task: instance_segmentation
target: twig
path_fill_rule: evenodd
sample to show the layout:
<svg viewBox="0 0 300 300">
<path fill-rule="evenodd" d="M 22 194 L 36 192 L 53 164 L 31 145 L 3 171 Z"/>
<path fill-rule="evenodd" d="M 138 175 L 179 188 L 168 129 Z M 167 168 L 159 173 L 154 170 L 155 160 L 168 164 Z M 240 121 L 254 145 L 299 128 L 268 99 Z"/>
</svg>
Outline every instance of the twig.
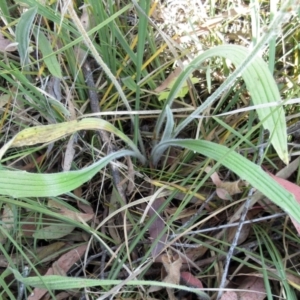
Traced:
<svg viewBox="0 0 300 300">
<path fill-rule="evenodd" d="M 89 88 L 88 92 L 89 94 L 90 103 L 91 109 L 93 113 L 99 113 L 100 111 L 98 95 L 96 91 L 96 87 L 92 75 L 92 70 L 87 59 L 83 65 L 82 64 L 82 69 L 86 83 Z M 114 164 L 113 160 L 109 165 L 115 188 L 118 190 L 119 194 L 124 202 L 126 204 L 126 199 L 125 192 L 121 183 L 121 178 L 120 173 L 118 167 Z M 109 135 L 106 131 L 102 130 L 98 130 L 97 132 L 100 138 L 106 149 L 106 154 L 110 154 L 114 151 L 114 147 L 112 143 Z"/>
<path fill-rule="evenodd" d="M 246 221 L 245 221 L 248 211 L 252 205 L 252 197 L 255 192 L 255 188 L 251 188 L 248 194 L 248 195 L 247 199 L 244 205 L 243 211 L 233 240 L 227 255 L 224 269 L 221 280 L 217 297 L 217 300 L 219 300 L 223 294 L 223 290 L 226 285 L 226 280 L 229 269 L 229 267 L 233 254 L 234 256 L 234 251 L 238 243 L 238 239 L 239 239 L 242 228 Z M 263 147 L 259 147 L 258 160 L 257 164 L 258 162 L 259 166 L 262 163 L 263 159 L 264 149 Z M 259 142 L 260 145 L 262 145 L 264 141 L 264 135 L 261 135 Z"/>
<path fill-rule="evenodd" d="M 251 206 L 251 201 L 253 193 L 254 195 L 255 189 L 253 188 L 249 191 L 247 199 L 245 203 L 242 215 L 233 240 L 227 255 L 224 269 L 219 287 L 219 291 L 218 294 L 217 299 L 220 299 L 223 293 L 223 290 L 226 285 L 226 280 L 232 256 L 233 256 L 235 248 L 236 248 L 240 234 L 246 218 L 248 211 Z"/>
</svg>

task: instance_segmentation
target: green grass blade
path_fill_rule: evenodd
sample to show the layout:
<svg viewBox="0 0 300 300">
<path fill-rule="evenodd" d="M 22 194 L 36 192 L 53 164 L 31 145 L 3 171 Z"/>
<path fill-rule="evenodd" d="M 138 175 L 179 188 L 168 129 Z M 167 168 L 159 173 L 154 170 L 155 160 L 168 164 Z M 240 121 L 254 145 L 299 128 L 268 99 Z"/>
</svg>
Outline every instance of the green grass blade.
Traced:
<svg viewBox="0 0 300 300">
<path fill-rule="evenodd" d="M 171 136 L 174 126 L 174 118 L 171 110 L 169 106 L 167 106 L 166 109 L 166 117 L 167 115 L 165 129 L 161 140 L 163 141 L 167 140 L 171 138 Z M 160 156 L 159 154 L 158 156 Z"/>
<path fill-rule="evenodd" d="M 242 179 L 246 180 L 248 182 L 254 187 L 260 191 L 273 202 L 280 207 L 291 217 L 292 217 L 300 223 L 300 209 L 298 209 L 299 204 L 295 200 L 294 196 L 281 186 L 266 173 L 261 168 L 237 153 L 224 146 L 212 142 L 186 139 L 188 140 L 173 139 L 163 143 L 156 147 L 176 146 L 183 147 L 211 158 L 222 164 L 235 173 Z"/>
<path fill-rule="evenodd" d="M 139 82 L 141 78 L 143 61 L 144 56 L 145 44 L 147 34 L 148 30 L 148 20 L 147 15 L 149 8 L 150 1 L 142 0 L 137 5 L 136 1 L 133 1 L 137 9 L 139 18 L 138 29 L 138 34 L 137 53 L 136 76 L 136 82 Z M 139 124 L 139 115 L 135 115 L 134 122 L 134 142 L 138 145 L 138 139 L 140 131 Z M 141 93 L 139 84 L 138 86 L 137 84 L 135 104 L 135 110 L 138 111 L 140 110 L 140 97 Z"/>
<path fill-rule="evenodd" d="M 122 150 L 106 156 L 90 166 L 86 168 L 76 171 L 71 171 L 59 173 L 47 174 L 27 173 L 29 172 L 20 171 L 0 170 L 0 192 L 2 195 L 6 195 L 14 197 L 51 197 L 60 195 L 71 191 L 88 181 L 98 172 L 114 159 L 126 156 L 135 156 L 134 152 L 126 150 Z"/>
<path fill-rule="evenodd" d="M 35 17 L 37 12 L 37 9 L 38 8 L 34 7 L 27 10 L 27 11 L 23 13 L 16 27 L 16 41 L 18 44 L 18 49 L 21 61 L 22 66 L 23 66 L 28 63 L 29 45 L 29 41 L 30 41 L 29 37 L 31 28 Z"/>
<path fill-rule="evenodd" d="M 11 20 L 10 14 L 9 13 L 9 9 L 7 5 L 8 4 L 6 0 L 0 0 L 0 8 L 2 17 L 6 19 L 7 22 L 10 22 Z"/>
<path fill-rule="evenodd" d="M 54 76 L 58 78 L 62 78 L 62 75 L 60 65 L 56 57 L 53 53 L 52 47 L 49 41 L 41 30 L 34 30 L 34 32 L 36 39 L 38 43 L 39 50 L 41 51 L 43 58 L 43 60 L 47 67 L 50 73 Z"/>
<path fill-rule="evenodd" d="M 122 284 L 123 280 L 104 280 L 96 279 L 74 278 L 64 276 L 52 275 L 42 277 L 42 281 L 40 277 L 35 276 L 33 277 L 23 278 L 20 273 L 16 270 L 11 269 L 18 281 L 22 282 L 26 285 L 32 286 L 40 288 L 45 288 L 45 283 L 51 290 L 62 290 L 78 288 L 101 286 L 115 286 L 119 284 Z M 162 282 L 151 281 L 135 280 L 130 280 L 123 285 L 138 286 L 140 285 L 145 286 L 159 286 L 171 288 L 175 288 L 195 293 L 200 296 L 204 299 L 211 299 L 203 292 L 199 291 L 199 289 L 192 288 L 185 286 L 173 284 Z"/>
</svg>

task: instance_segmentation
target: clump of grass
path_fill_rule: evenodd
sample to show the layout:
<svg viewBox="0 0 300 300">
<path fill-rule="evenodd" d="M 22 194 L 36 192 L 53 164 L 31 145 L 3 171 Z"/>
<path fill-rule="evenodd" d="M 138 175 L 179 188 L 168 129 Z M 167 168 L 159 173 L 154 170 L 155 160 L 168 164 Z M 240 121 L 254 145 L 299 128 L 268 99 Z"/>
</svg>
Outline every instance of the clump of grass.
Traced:
<svg viewBox="0 0 300 300">
<path fill-rule="evenodd" d="M 38 288 L 45 288 L 49 298 L 65 297 L 103 299 L 110 297 L 142 299 L 149 297 L 163 299 L 172 298 L 174 288 L 206 298 L 221 298 L 224 287 L 238 290 L 254 275 L 262 279 L 264 288 L 260 291 L 271 300 L 273 296 L 296 300 L 299 278 L 297 271 L 297 246 L 299 239 L 286 215 L 300 222 L 300 217 L 294 197 L 262 169 L 275 173 L 284 169 L 287 178 L 298 182 L 297 160 L 285 167 L 293 157 L 298 135 L 288 137 L 296 139 L 294 144 L 287 144 L 288 125 L 298 122 L 297 104 L 283 105 L 298 95 L 299 71 L 297 40 L 299 28 L 299 15 L 292 1 L 277 7 L 262 3 L 259 11 L 256 5 L 231 10 L 229 16 L 227 2 L 219 1 L 218 5 L 205 6 L 199 1 L 191 1 L 202 17 L 192 15 L 186 3 L 179 7 L 176 1 L 86 1 L 82 8 L 80 3 L 27 1 L 13 5 L 1 2 L 2 35 L 17 43 L 15 52 L 1 51 L 1 97 L 1 206 L 0 247 L 2 254 L 0 299 L 38 299 Z M 179 270 L 199 279 L 206 289 L 198 291 L 199 286 L 186 283 Z M 223 200 L 215 178 L 218 173 L 228 200 Z M 234 181 L 242 190 L 229 193 Z M 161 90 L 166 94 L 165 100 L 160 100 Z M 174 15 L 179 22 L 173 23 L 170 15 Z M 158 285 L 167 288 L 159 291 Z"/>
</svg>

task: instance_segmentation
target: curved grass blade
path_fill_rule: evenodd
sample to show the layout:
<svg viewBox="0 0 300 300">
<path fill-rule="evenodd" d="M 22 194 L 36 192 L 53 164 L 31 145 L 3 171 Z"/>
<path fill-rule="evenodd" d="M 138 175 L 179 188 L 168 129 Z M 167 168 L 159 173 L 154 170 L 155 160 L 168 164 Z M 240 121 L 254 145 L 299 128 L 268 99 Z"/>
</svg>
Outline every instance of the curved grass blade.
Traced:
<svg viewBox="0 0 300 300">
<path fill-rule="evenodd" d="M 136 153 L 128 150 L 122 150 L 106 156 L 88 167 L 77 171 L 71 171 L 59 173 L 47 174 L 30 173 L 23 171 L 0 170 L 0 194 L 14 197 L 54 197 L 71 191 L 88 181 L 98 172 L 114 159 L 126 156 L 136 156 Z"/>
<path fill-rule="evenodd" d="M 18 271 L 11 268 L 11 270 L 14 274 L 15 278 L 26 285 L 40 288 L 44 288 L 46 287 L 52 290 L 59 290 L 74 289 L 101 286 L 114 286 L 122 284 L 122 280 L 111 280 L 93 279 L 79 278 L 75 278 L 64 276 L 55 275 L 43 276 L 23 277 Z M 160 286 L 170 288 L 175 288 L 192 292 L 202 297 L 200 298 L 206 300 L 210 299 L 207 294 L 195 288 L 191 288 L 186 286 L 173 284 L 164 282 L 151 281 L 135 280 L 129 280 L 123 285 L 138 286 L 140 285 L 145 286 Z"/>
<path fill-rule="evenodd" d="M 275 81 L 270 72 L 266 63 L 259 57 L 252 58 L 251 64 L 247 67 L 243 69 L 242 65 L 247 58 L 253 54 L 246 48 L 236 45 L 223 45 L 208 50 L 192 61 L 187 67 L 179 76 L 176 81 L 171 90 L 165 106 L 170 106 L 184 83 L 193 71 L 200 67 L 203 61 L 212 57 L 219 56 L 226 58 L 232 61 L 234 65 L 243 70 L 242 74 L 236 74 L 235 72 L 221 85 L 217 91 L 213 94 L 200 106 L 183 121 L 178 126 L 171 137 L 175 138 L 194 118 L 196 118 L 216 100 L 217 100 L 223 91 L 240 75 L 242 75 L 255 106 L 256 105 L 272 102 L 280 100 L 280 95 Z M 269 130 L 272 144 L 281 159 L 288 164 L 287 138 L 286 127 L 284 112 L 282 107 L 269 107 L 262 109 L 258 109 L 257 114 L 265 129 Z M 154 134 L 158 135 L 164 120 L 166 114 L 166 110 L 159 118 Z"/>
<path fill-rule="evenodd" d="M 34 19 L 37 12 L 37 9 L 38 8 L 34 7 L 29 9 L 21 15 L 21 17 L 16 27 L 16 41 L 18 44 L 18 49 L 21 61 L 22 66 L 26 65 L 28 62 L 28 56 L 29 40 L 30 42 L 29 36 L 31 27 Z"/>
<path fill-rule="evenodd" d="M 44 34 L 41 30 L 34 30 L 34 32 L 36 39 L 38 43 L 39 50 L 41 51 L 43 56 L 43 60 L 47 67 L 50 73 L 54 76 L 58 78 L 62 78 L 62 74 L 61 70 L 60 65 L 54 53 L 53 52 L 51 44 Z"/>
<path fill-rule="evenodd" d="M 221 145 L 207 141 L 203 141 L 188 139 L 184 140 L 178 139 L 174 139 L 162 143 L 155 147 L 163 147 L 176 146 L 183 147 L 201 154 L 213 159 L 222 164 L 235 173 L 242 179 L 244 179 L 261 192 L 273 202 L 284 210 L 291 217 L 300 223 L 300 212 L 299 205 L 296 201 L 293 195 L 281 186 L 258 166 L 237 153 Z"/>
</svg>

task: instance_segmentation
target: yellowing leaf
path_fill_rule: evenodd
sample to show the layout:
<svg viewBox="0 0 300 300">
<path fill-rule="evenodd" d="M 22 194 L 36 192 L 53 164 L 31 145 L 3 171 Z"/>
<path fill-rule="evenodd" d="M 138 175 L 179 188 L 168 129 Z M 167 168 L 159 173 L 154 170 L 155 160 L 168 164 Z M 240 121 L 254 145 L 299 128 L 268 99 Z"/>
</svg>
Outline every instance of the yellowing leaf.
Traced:
<svg viewBox="0 0 300 300">
<path fill-rule="evenodd" d="M 9 147 L 19 147 L 27 145 L 35 145 L 35 144 L 52 142 L 69 135 L 80 130 L 105 130 L 114 133 L 122 139 L 139 155 L 141 160 L 145 160 L 144 159 L 140 152 L 133 142 L 123 133 L 116 128 L 108 122 L 102 119 L 96 118 L 86 118 L 79 121 L 76 120 L 57 124 L 46 125 L 27 128 L 23 130 L 16 135 L 7 143 L 0 149 L 0 160 Z"/>
</svg>

